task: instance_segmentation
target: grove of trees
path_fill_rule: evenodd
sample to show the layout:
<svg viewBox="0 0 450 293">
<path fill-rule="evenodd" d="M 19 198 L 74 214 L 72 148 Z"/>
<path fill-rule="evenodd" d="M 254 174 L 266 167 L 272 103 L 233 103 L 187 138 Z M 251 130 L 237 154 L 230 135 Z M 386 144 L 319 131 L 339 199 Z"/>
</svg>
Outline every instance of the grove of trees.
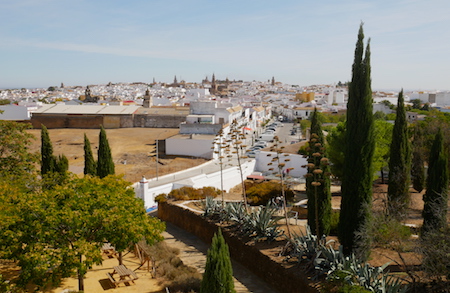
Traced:
<svg viewBox="0 0 450 293">
<path fill-rule="evenodd" d="M 110 175 L 102 178 L 95 176 L 87 176 L 79 178 L 63 169 L 55 167 L 59 159 L 54 156 L 48 134 L 44 126 L 42 131 L 43 153 L 41 167 L 45 174 L 37 171 L 37 155 L 30 153 L 29 147 L 32 136 L 26 133 L 26 125 L 12 122 L 0 121 L 0 140 L 2 144 L 0 156 L 0 211 L 0 258 L 15 261 L 20 268 L 20 274 L 17 284 L 23 286 L 34 284 L 36 289 L 41 289 L 47 286 L 59 284 L 64 277 L 78 276 L 80 291 L 84 289 L 83 278 L 89 268 L 102 262 L 101 247 L 106 242 L 111 243 L 119 253 L 136 243 L 144 239 L 150 244 L 162 240 L 161 233 L 166 227 L 160 220 L 147 216 L 142 200 L 136 197 L 130 183 L 117 176 Z M 54 178 L 55 173 L 65 173 L 49 185 L 45 177 Z"/>
</svg>

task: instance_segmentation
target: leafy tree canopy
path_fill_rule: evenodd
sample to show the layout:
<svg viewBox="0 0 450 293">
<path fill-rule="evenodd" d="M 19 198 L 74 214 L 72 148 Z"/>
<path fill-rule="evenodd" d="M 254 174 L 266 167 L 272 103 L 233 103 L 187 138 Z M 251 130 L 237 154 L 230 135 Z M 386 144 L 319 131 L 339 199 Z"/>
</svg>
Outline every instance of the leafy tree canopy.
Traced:
<svg viewBox="0 0 450 293">
<path fill-rule="evenodd" d="M 155 218 L 151 218 L 146 215 L 142 200 L 136 198 L 134 192 L 129 183 L 117 176 L 108 176 L 102 179 L 88 176 L 82 179 L 73 177 L 69 178 L 66 184 L 56 186 L 52 189 L 39 192 L 25 192 L 9 182 L 1 182 L 0 195 L 0 208 L 5 212 L 1 214 L 0 233 L 0 249 L 2 258 L 16 260 L 21 268 L 20 284 L 24 285 L 31 282 L 40 287 L 49 284 L 58 284 L 62 278 L 70 276 L 76 271 L 80 280 L 92 265 L 101 263 L 102 259 L 100 249 L 104 241 L 110 242 L 119 252 L 145 238 L 149 244 L 162 239 L 160 234 L 164 229 L 164 224 Z"/>
<path fill-rule="evenodd" d="M 9 121 L 0 120 L 0 177 L 10 177 L 25 176 L 29 177 L 35 175 L 37 170 L 35 164 L 38 160 L 38 155 L 29 152 L 29 147 L 32 141 L 35 137 L 25 131 L 30 127 L 28 125 Z"/>
<path fill-rule="evenodd" d="M 388 164 L 389 154 L 389 147 L 391 142 L 393 125 L 390 123 L 383 120 L 375 120 L 374 123 L 375 151 L 374 149 L 373 161 L 374 179 L 378 178 L 378 172 Z M 338 179 L 342 178 L 342 171 L 344 159 L 345 133 L 345 123 L 341 122 L 328 134 L 327 139 L 328 145 L 327 149 L 328 153 L 328 157 L 332 163 L 331 167 L 331 171 L 334 177 Z"/>
</svg>

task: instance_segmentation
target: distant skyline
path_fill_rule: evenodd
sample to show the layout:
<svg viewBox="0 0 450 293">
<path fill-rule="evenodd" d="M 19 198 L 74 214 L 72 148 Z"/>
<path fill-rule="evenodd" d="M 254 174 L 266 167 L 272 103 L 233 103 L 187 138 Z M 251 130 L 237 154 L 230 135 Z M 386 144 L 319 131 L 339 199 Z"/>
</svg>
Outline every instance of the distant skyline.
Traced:
<svg viewBox="0 0 450 293">
<path fill-rule="evenodd" d="M 175 75 L 178 81 L 198 82 L 214 73 L 217 79 L 265 81 L 275 77 L 276 81 L 302 86 L 349 81 L 359 23 L 364 22 L 365 42 L 371 37 L 372 86 L 373 90 L 450 90 L 450 2 L 442 0 L 397 0 L 289 1 L 245 0 L 176 0 L 172 1 L 152 0 L 16 0 L 0 2 L 0 88 L 25 88 L 59 86 L 61 82 L 68 86 L 128 82 L 172 82 Z"/>
</svg>

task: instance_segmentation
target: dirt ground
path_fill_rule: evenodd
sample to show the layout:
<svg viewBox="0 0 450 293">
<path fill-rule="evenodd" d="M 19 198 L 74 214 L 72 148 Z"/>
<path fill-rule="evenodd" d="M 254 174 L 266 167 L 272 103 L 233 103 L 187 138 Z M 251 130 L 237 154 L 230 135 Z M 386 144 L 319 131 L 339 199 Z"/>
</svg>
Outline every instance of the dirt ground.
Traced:
<svg viewBox="0 0 450 293">
<path fill-rule="evenodd" d="M 116 169 L 116 174 L 124 174 L 124 179 L 131 182 L 137 182 L 144 176 L 149 179 L 156 177 L 156 153 L 154 144 L 156 139 L 160 140 L 165 139 L 178 133 L 179 129 L 147 128 L 122 128 L 118 129 L 107 129 L 106 131 Z M 84 167 L 84 134 L 86 134 L 91 143 L 93 153 L 95 160 L 97 157 L 97 153 L 99 137 L 99 129 L 49 129 L 49 135 L 52 142 L 54 154 L 57 155 L 63 154 L 69 159 L 69 171 L 78 175 L 82 175 Z M 158 176 L 175 172 L 202 164 L 207 160 L 203 159 L 186 157 L 179 157 L 159 155 Z M 40 129 L 27 130 L 37 138 L 31 147 L 31 151 L 40 152 L 41 142 L 40 133 Z"/>
</svg>

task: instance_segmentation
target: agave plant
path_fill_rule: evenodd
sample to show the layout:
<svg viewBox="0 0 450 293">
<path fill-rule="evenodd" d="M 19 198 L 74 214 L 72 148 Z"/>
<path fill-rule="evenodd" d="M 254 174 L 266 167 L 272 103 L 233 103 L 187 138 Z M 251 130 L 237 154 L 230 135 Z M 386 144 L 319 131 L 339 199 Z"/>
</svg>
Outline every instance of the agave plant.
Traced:
<svg viewBox="0 0 450 293">
<path fill-rule="evenodd" d="M 204 211 L 203 216 L 206 217 L 211 217 L 216 215 L 220 215 L 222 210 L 221 203 L 213 198 L 211 197 L 206 197 L 205 201 L 202 201 L 202 207 Z"/>
<path fill-rule="evenodd" d="M 337 251 L 331 246 L 331 242 L 317 241 L 317 236 L 311 234 L 309 227 L 306 230 L 306 235 L 296 236 L 291 240 L 294 245 L 294 252 L 300 261 L 306 259 L 313 262 L 316 273 L 314 279 L 322 275 L 326 275 L 328 280 L 340 280 L 352 285 L 359 285 L 366 289 L 376 293 L 402 293 L 407 291 L 407 286 L 402 284 L 401 280 L 391 275 L 386 270 L 388 263 L 380 267 L 374 267 L 367 263 L 362 263 L 353 253 L 349 256 L 345 256 L 341 245 Z"/>
<path fill-rule="evenodd" d="M 249 236 L 253 238 L 257 241 L 264 238 L 268 241 L 272 241 L 283 233 L 283 231 L 279 229 L 278 221 L 273 217 L 277 210 L 269 201 L 265 207 L 259 207 L 255 210 L 250 213 L 246 222 L 244 223 L 243 228 L 244 235 Z"/>
<path fill-rule="evenodd" d="M 304 259 L 313 260 L 317 255 L 322 248 L 320 243 L 325 243 L 325 236 L 321 237 L 321 241 L 318 241 L 318 236 L 312 234 L 309 226 L 306 226 L 306 234 L 301 233 L 300 235 L 294 234 L 292 239 L 291 239 L 294 249 L 292 253 L 300 261 Z M 325 245 L 328 245 L 331 241 L 330 242 Z"/>
<path fill-rule="evenodd" d="M 245 222 L 248 216 L 245 207 L 242 203 L 243 202 L 230 202 L 226 204 L 225 209 L 225 220 L 234 222 L 238 224 L 241 224 Z"/>
</svg>

